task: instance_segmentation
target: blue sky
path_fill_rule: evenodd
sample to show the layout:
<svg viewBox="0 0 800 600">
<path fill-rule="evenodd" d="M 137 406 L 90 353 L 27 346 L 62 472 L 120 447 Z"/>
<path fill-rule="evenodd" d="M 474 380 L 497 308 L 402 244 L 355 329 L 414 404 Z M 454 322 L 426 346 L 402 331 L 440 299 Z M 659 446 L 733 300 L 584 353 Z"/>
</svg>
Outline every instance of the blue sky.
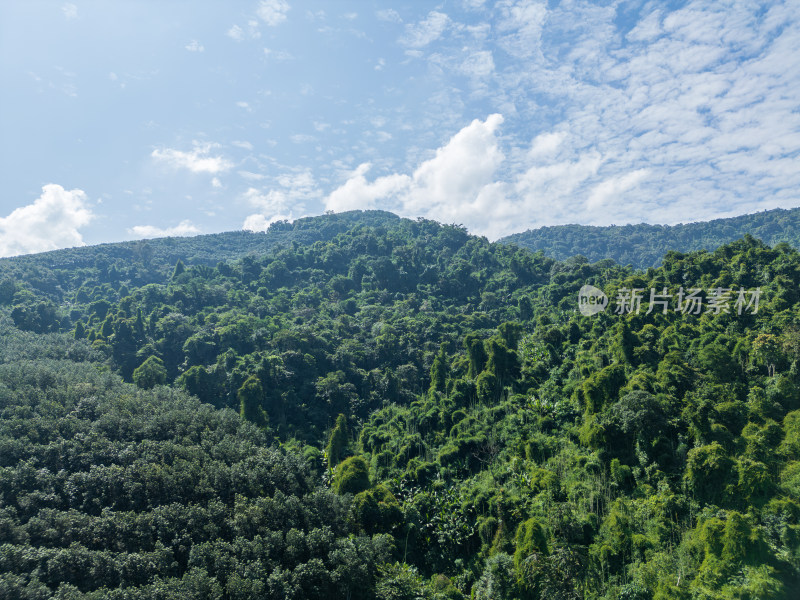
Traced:
<svg viewBox="0 0 800 600">
<path fill-rule="evenodd" d="M 443 2 L 298 1 L 10 0 L 0 3 L 0 181 L 0 256 L 158 235 L 188 235 L 241 229 L 264 230 L 273 220 L 359 208 L 377 208 L 459 224 L 490 239 L 537 226 L 559 224 L 679 223 L 800 205 L 800 2 L 562 2 L 454 0 Z"/>
</svg>

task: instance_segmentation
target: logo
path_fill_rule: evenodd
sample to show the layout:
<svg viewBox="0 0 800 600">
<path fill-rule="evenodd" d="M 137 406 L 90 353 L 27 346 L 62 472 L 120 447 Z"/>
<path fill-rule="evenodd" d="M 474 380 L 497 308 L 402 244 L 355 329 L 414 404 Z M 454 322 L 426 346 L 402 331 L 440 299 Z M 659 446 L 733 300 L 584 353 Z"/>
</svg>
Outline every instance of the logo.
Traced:
<svg viewBox="0 0 800 600">
<path fill-rule="evenodd" d="M 579 308 L 580 313 L 585 316 L 589 316 L 594 315 L 604 310 L 608 304 L 609 300 L 605 293 L 601 290 L 589 284 L 582 286 L 578 294 Z"/>
</svg>

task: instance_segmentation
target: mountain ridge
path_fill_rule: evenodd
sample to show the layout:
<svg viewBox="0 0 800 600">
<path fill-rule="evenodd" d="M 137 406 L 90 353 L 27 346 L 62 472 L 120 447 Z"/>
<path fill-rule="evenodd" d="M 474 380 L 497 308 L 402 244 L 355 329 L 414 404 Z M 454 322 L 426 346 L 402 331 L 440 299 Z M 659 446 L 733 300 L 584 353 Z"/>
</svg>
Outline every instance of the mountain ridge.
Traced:
<svg viewBox="0 0 800 600">
<path fill-rule="evenodd" d="M 561 260 L 581 254 L 593 262 L 607 258 L 611 258 L 620 264 L 630 264 L 637 268 L 657 267 L 668 250 L 683 252 L 702 250 L 712 251 L 721 246 L 749 234 L 772 246 L 785 241 L 795 247 L 800 247 L 800 208 L 788 209 L 778 208 L 732 217 L 672 225 L 649 224 L 645 223 L 621 225 L 597 226 L 574 224 L 547 226 L 509 235 L 496 240 L 501 243 L 512 243 L 535 251 L 540 250 L 549 257 Z"/>
</svg>

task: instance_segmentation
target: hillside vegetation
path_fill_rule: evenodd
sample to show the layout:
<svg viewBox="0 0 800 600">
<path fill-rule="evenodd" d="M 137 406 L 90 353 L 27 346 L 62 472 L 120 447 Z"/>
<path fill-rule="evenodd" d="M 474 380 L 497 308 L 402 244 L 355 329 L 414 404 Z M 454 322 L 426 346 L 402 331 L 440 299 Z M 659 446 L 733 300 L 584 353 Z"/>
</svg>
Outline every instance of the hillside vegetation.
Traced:
<svg viewBox="0 0 800 600">
<path fill-rule="evenodd" d="M 621 264 L 642 268 L 659 266 L 665 253 L 672 250 L 685 252 L 703 250 L 712 251 L 723 245 L 734 241 L 748 234 L 772 246 L 785 242 L 796 248 L 800 248 L 800 208 L 788 210 L 778 209 L 730 218 L 670 226 L 643 224 L 599 227 L 595 226 L 571 225 L 544 227 L 510 235 L 498 241 L 502 243 L 511 243 L 536 251 L 541 251 L 547 256 L 561 260 L 577 255 L 582 255 L 593 261 L 610 258 Z"/>
<path fill-rule="evenodd" d="M 261 237 L 262 249 L 214 263 L 202 237 L 184 242 L 192 254 L 145 258 L 92 248 L 0 261 L 0 598 L 361 598 L 591 599 L 795 598 L 800 589 L 800 254 L 786 243 L 772 248 L 749 236 L 709 252 L 667 253 L 662 266 L 644 271 L 576 257 L 562 262 L 510 245 L 489 243 L 459 227 L 371 212 L 304 220 L 305 240 L 286 224 Z M 638 313 L 580 315 L 577 291 L 587 283 L 604 290 L 613 303 L 629 289 L 697 288 L 707 304 L 717 288 L 761 290 L 759 309 L 689 312 L 648 310 L 648 292 Z"/>
</svg>

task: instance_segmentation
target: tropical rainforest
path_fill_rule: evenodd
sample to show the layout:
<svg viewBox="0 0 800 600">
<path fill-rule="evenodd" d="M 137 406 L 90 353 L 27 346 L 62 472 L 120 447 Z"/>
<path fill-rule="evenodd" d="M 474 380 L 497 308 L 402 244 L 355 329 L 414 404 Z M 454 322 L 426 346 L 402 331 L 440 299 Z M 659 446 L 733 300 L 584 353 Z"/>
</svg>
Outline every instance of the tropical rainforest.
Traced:
<svg viewBox="0 0 800 600">
<path fill-rule="evenodd" d="M 367 210 L 275 223 L 267 233 L 240 233 L 86 247 L 0 260 L 0 598 L 127 599 L 595 599 L 658 600 L 800 598 L 800 253 L 788 243 L 768 244 L 747 234 L 709 251 L 665 248 L 657 267 L 622 266 L 602 253 L 559 260 L 513 244 L 491 243 L 458 227 Z M 640 310 L 607 310 L 584 316 L 578 309 L 578 291 L 588 283 L 614 299 L 633 289 L 675 293 L 694 288 L 709 307 L 721 290 L 759 290 L 758 307 L 689 311 L 649 306 L 646 292 Z M 629 263 L 649 264 L 649 254 Z"/>
<path fill-rule="evenodd" d="M 563 261 L 575 255 L 583 255 L 593 262 L 611 257 L 620 264 L 643 268 L 660 265 L 663 258 L 669 250 L 689 251 L 704 250 L 712 251 L 723 245 L 749 234 L 772 246 L 785 242 L 800 249 L 800 208 L 790 209 L 777 209 L 734 217 L 669 226 L 644 224 L 605 227 L 578 225 L 566 225 L 543 227 L 508 236 L 499 241 L 506 243 L 512 243 L 534 250 L 540 250 L 546 255 Z"/>
</svg>

